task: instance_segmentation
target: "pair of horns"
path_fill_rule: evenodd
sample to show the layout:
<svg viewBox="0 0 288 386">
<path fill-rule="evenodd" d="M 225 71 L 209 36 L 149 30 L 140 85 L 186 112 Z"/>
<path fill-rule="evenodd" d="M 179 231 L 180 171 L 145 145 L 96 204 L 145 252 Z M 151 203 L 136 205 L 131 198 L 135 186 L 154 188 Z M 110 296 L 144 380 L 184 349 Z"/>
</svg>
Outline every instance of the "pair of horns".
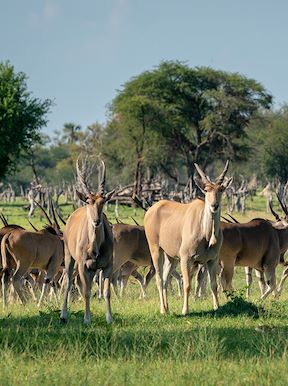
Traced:
<svg viewBox="0 0 288 386">
<path fill-rule="evenodd" d="M 57 228 L 60 232 L 60 226 L 58 222 L 56 217 L 55 210 L 52 200 L 51 196 L 49 194 L 49 203 L 51 208 L 54 225 L 49 216 L 41 204 L 34 200 L 35 203 L 40 209 L 43 213 L 49 224 L 51 227 L 52 225 L 53 229 L 55 224 Z M 31 224 L 29 220 L 28 220 L 30 224 L 35 230 L 35 227 Z"/>
<path fill-rule="evenodd" d="M 87 156 L 83 158 L 82 164 L 80 168 L 80 163 L 79 156 L 76 163 L 76 165 L 77 177 L 81 188 L 84 194 L 87 196 L 91 195 L 92 193 L 89 187 L 88 182 L 88 158 Z M 106 167 L 104 162 L 102 159 L 99 169 L 98 188 L 98 193 L 103 196 L 105 188 L 106 172 Z M 101 170 L 102 167 L 102 172 Z"/>
<path fill-rule="evenodd" d="M 223 182 L 226 174 L 228 170 L 229 165 L 229 161 L 227 160 L 224 168 L 221 174 L 216 178 L 215 183 L 217 183 L 221 185 Z M 194 165 L 201 178 L 203 182 L 204 183 L 206 184 L 211 182 L 210 180 L 202 170 L 199 166 L 198 164 L 194 163 Z"/>
<path fill-rule="evenodd" d="M 286 205 L 284 204 L 280 198 L 279 194 L 276 194 L 278 201 L 283 211 L 288 218 L 288 209 Z M 281 221 L 281 219 L 279 215 L 275 212 L 272 206 L 272 202 L 273 200 L 271 196 L 269 200 L 269 205 L 271 212 L 274 216 L 277 221 Z"/>
</svg>

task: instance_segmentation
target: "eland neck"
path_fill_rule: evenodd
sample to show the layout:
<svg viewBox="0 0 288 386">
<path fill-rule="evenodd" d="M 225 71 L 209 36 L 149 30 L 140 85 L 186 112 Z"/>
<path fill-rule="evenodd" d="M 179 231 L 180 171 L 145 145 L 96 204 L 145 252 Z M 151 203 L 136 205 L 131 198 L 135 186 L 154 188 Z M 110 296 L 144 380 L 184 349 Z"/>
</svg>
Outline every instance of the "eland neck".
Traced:
<svg viewBox="0 0 288 386">
<path fill-rule="evenodd" d="M 89 216 L 87 216 L 87 226 L 88 246 L 88 250 L 87 248 L 88 255 L 96 255 L 96 258 L 99 254 L 99 248 L 101 245 L 105 237 L 104 231 L 103 218 L 101 221 L 100 225 L 96 227 L 94 226 L 93 225 L 89 218 Z"/>
<path fill-rule="evenodd" d="M 208 243 L 208 247 L 212 247 L 213 246 L 217 243 L 218 239 L 219 232 L 220 226 L 220 217 L 221 209 L 220 205 L 218 209 L 216 212 L 212 212 L 209 204 L 205 199 L 205 204 L 202 215 L 202 231 L 204 236 Z"/>
</svg>

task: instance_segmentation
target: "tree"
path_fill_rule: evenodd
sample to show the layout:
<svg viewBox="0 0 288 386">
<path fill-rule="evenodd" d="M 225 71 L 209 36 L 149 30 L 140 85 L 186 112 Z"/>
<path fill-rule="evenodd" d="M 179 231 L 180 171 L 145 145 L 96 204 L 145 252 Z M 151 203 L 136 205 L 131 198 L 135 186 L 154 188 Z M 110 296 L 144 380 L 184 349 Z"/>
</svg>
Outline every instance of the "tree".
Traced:
<svg viewBox="0 0 288 386">
<path fill-rule="evenodd" d="M 41 101 L 37 98 L 33 98 L 30 92 L 28 91 L 26 82 L 27 78 L 23 72 L 15 73 L 14 68 L 9 62 L 0 63 L 0 176 L 2 177 L 16 168 L 21 152 L 30 149 L 34 142 L 40 141 L 40 129 L 47 124 L 46 114 L 49 112 L 52 102 L 48 99 Z"/>
<path fill-rule="evenodd" d="M 151 160 L 154 154 L 152 150 L 154 144 L 160 145 L 160 138 L 155 143 L 155 138 L 157 137 L 157 133 L 150 130 L 153 121 L 156 117 L 158 113 L 158 107 L 153 105 L 148 98 L 136 95 L 135 98 L 129 98 L 128 102 L 125 98 L 114 99 L 115 112 L 118 108 L 121 114 L 115 116 L 107 126 L 105 135 L 102 138 L 103 148 L 103 152 L 110 161 L 121 170 L 127 175 L 133 174 L 134 182 L 134 193 L 139 195 L 141 190 L 141 183 L 143 175 L 143 165 L 149 166 Z M 157 159 L 161 158 L 158 154 Z"/>
<path fill-rule="evenodd" d="M 159 141 L 168 154 L 158 154 L 161 158 L 149 160 L 156 165 L 160 165 L 167 174 L 173 177 L 173 171 L 171 167 L 176 155 L 181 158 L 181 163 L 185 165 L 188 177 L 193 176 L 193 162 L 201 163 L 204 168 L 218 160 L 233 159 L 238 160 L 245 159 L 248 155 L 248 147 L 242 140 L 246 135 L 246 129 L 254 113 L 261 108 L 270 108 L 272 97 L 261 84 L 236 73 L 229 73 L 204 67 L 190 68 L 185 64 L 180 62 L 163 62 L 154 70 L 145 72 L 127 82 L 111 104 L 112 116 L 116 117 L 126 129 L 126 135 L 134 140 L 134 149 L 141 151 L 136 154 L 135 165 L 140 159 L 143 165 L 151 153 L 149 149 L 150 145 L 148 139 L 153 132 L 156 146 Z M 157 152 L 151 152 L 157 157 Z M 127 147 L 126 152 L 132 149 Z"/>
<path fill-rule="evenodd" d="M 265 176 L 272 179 L 277 178 L 283 183 L 286 183 L 288 179 L 288 149 L 287 145 L 288 141 L 288 106 L 286 105 L 279 110 L 268 115 L 265 120 L 266 125 L 261 127 L 262 146 L 258 150 L 262 159 L 263 170 Z"/>
<path fill-rule="evenodd" d="M 69 144 L 77 143 L 78 142 L 80 138 L 81 126 L 71 122 L 67 123 L 65 123 L 63 129 L 63 135 L 62 139 Z"/>
</svg>

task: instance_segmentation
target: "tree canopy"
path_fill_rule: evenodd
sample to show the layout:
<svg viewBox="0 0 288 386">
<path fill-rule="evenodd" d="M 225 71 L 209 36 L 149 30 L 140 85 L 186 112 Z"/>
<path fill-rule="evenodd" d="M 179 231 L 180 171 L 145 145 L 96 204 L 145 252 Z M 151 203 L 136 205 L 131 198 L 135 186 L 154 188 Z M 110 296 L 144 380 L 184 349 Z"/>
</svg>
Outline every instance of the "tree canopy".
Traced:
<svg viewBox="0 0 288 386">
<path fill-rule="evenodd" d="M 105 160 L 109 172 L 107 182 L 113 186 L 130 184 L 134 179 L 134 192 L 139 193 L 145 172 L 148 179 L 156 175 L 163 174 L 175 181 L 186 185 L 188 177 L 190 186 L 194 169 L 193 163 L 197 162 L 204 168 L 210 168 L 209 174 L 227 159 L 234 161 L 232 167 L 237 168 L 236 179 L 238 173 L 249 176 L 254 173 L 256 164 L 258 176 L 264 181 L 266 176 L 270 178 L 277 177 L 283 181 L 288 178 L 286 148 L 288 133 L 286 133 L 287 107 L 274 111 L 269 111 L 273 99 L 260 83 L 237 73 L 230 73 L 205 67 L 191 68 L 184 63 L 175 61 L 162 63 L 153 70 L 144 72 L 126 82 L 111 103 L 109 110 L 110 116 L 106 124 L 93 123 L 84 130 L 79 123 L 66 122 L 49 143 L 36 144 L 40 137 L 40 127 L 46 123 L 46 116 L 51 105 L 50 100 L 40 101 L 31 97 L 26 85 L 26 76 L 22 73 L 16 75 L 13 68 L 9 63 L 1 64 L 0 69 L 1 92 L 0 99 L 0 139 L 1 173 L 12 167 L 19 154 L 25 150 L 26 156 L 21 164 L 21 171 L 10 182 L 18 180 L 24 187 L 37 175 L 48 183 L 61 184 L 65 181 L 73 182 L 75 161 L 81 151 L 93 156 L 96 163 L 101 159 Z"/>
<path fill-rule="evenodd" d="M 39 99 L 32 97 L 31 93 L 28 91 L 26 82 L 27 78 L 23 72 L 15 73 L 14 68 L 9 62 L 0 63 L 0 176 L 3 176 L 15 169 L 16 164 L 19 160 L 19 156 L 21 152 L 30 149 L 33 144 L 40 141 L 40 129 L 48 123 L 46 116 L 50 109 L 52 102 L 48 99 L 41 101 Z"/>
<path fill-rule="evenodd" d="M 246 135 L 246 129 L 254 113 L 260 109 L 266 109 L 270 107 L 272 102 L 272 97 L 261 84 L 238 73 L 229 73 L 205 67 L 191 68 L 181 62 L 163 62 L 154 70 L 144 72 L 128 81 L 118 93 L 111 105 L 111 110 L 113 123 L 110 127 L 110 138 L 114 140 L 121 131 L 121 141 L 126 142 L 125 149 L 121 149 L 122 160 L 128 150 L 130 155 L 134 151 L 134 164 L 147 165 L 161 165 L 167 174 L 173 175 L 173 169 L 178 156 L 180 165 L 185 165 L 188 177 L 193 173 L 193 162 L 200 162 L 204 167 L 218 160 L 232 159 L 239 160 L 246 160 L 249 148 L 243 139 Z M 116 150 L 114 157 L 118 154 Z"/>
<path fill-rule="evenodd" d="M 267 179 L 277 179 L 283 183 L 286 183 L 288 179 L 288 149 L 287 145 L 288 141 L 288 106 L 286 104 L 276 112 L 271 112 L 263 116 L 261 120 L 257 125 L 258 137 L 257 135 L 258 142 L 253 137 L 253 142 L 255 147 L 255 151 L 259 160 L 259 167 L 261 167 L 263 175 L 265 175 Z"/>
</svg>

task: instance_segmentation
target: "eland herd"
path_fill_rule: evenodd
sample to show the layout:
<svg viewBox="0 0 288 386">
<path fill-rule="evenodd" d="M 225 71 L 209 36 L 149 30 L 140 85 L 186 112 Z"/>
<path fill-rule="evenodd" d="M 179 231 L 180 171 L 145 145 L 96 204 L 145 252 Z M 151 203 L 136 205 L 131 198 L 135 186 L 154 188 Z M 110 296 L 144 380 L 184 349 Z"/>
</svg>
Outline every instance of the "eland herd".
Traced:
<svg viewBox="0 0 288 386">
<path fill-rule="evenodd" d="M 68 300 L 77 288 L 85 303 L 84 324 L 91 323 L 90 301 L 92 284 L 97 281 L 99 288 L 99 296 L 103 296 L 106 304 L 106 319 L 108 324 L 112 322 L 110 299 L 110 288 L 111 283 L 117 297 L 120 282 L 120 295 L 122 295 L 130 274 L 140 283 L 141 297 L 145 297 L 145 289 L 151 279 L 155 275 L 160 301 L 160 311 L 163 315 L 169 312 L 167 292 L 172 276 L 177 280 L 179 291 L 183 296 L 182 314 L 186 315 L 190 312 L 188 303 L 192 276 L 196 272 L 196 284 L 195 297 L 201 296 L 205 287 L 207 275 L 209 277 L 214 309 L 219 308 L 218 291 L 218 281 L 223 291 L 233 291 L 232 282 L 235 265 L 245 267 L 247 286 L 247 296 L 249 296 L 252 279 L 252 269 L 255 269 L 261 292 L 262 301 L 272 292 L 278 296 L 288 275 L 288 268 L 284 269 L 280 283 L 277 289 L 275 271 L 278 264 L 284 261 L 284 255 L 288 247 L 288 207 L 277 197 L 286 216 L 281 217 L 275 212 L 270 201 L 270 209 L 276 221 L 259 218 L 254 219 L 246 223 L 240 223 L 234 219 L 221 222 L 221 196 L 233 180 L 226 176 L 228 169 L 228 160 L 222 173 L 213 182 L 198 165 L 194 164 L 199 177 L 194 180 L 205 198 L 196 198 L 187 204 L 162 199 L 145 211 L 144 226 L 119 223 L 111 224 L 103 212 L 106 203 L 113 197 L 115 190 L 105 193 L 106 168 L 103 160 L 101 163 L 98 189 L 93 193 L 89 187 L 87 172 L 77 159 L 76 169 L 78 182 L 77 194 L 82 205 L 72 213 L 66 222 L 59 216 L 65 227 L 62 234 L 51 199 L 52 220 L 40 204 L 36 203 L 44 213 L 49 224 L 40 230 L 31 231 L 14 224 L 9 224 L 3 215 L 0 216 L 5 225 L 0 230 L 1 252 L 1 263 L 3 306 L 7 307 L 9 288 L 10 296 L 18 297 L 22 304 L 26 304 L 28 291 L 36 302 L 35 289 L 39 286 L 41 293 L 38 303 L 40 307 L 49 290 L 58 303 L 58 289 L 65 291 L 60 321 L 66 323 L 68 316 Z M 148 272 L 144 278 L 138 271 L 138 267 L 150 267 Z M 181 275 L 177 272 L 176 267 L 180 263 Z"/>
</svg>

